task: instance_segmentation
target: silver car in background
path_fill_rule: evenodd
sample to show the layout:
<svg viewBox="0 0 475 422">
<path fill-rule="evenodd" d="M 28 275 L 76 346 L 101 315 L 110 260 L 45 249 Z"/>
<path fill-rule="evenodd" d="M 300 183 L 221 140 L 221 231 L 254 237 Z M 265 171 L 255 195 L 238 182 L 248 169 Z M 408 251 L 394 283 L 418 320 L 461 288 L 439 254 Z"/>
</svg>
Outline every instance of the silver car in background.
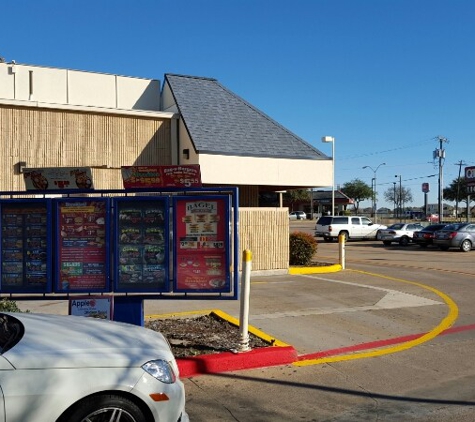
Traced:
<svg viewBox="0 0 475 422">
<path fill-rule="evenodd" d="M 381 230 L 381 238 L 384 245 L 389 246 L 392 242 L 397 243 L 402 246 L 406 246 L 412 242 L 413 237 L 413 233 L 417 231 L 423 230 L 425 228 L 419 223 L 396 223 L 386 228 L 388 229 Z"/>
<path fill-rule="evenodd" d="M 464 252 L 468 252 L 474 248 L 475 248 L 475 223 L 455 223 L 448 225 L 441 230 L 436 232 L 433 241 L 441 250 L 447 250 L 450 248 L 458 248 Z"/>
</svg>

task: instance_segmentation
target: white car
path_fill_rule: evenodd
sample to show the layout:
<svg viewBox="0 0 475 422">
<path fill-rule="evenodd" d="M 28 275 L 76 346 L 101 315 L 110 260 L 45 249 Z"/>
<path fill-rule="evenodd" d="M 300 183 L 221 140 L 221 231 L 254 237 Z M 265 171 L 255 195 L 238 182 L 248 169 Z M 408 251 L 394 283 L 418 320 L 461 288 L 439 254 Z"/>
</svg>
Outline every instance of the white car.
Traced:
<svg viewBox="0 0 475 422">
<path fill-rule="evenodd" d="M 185 398 L 184 387 L 179 378 L 178 366 L 167 341 L 160 333 L 137 326 L 109 321 L 83 317 L 26 313 L 0 313 L 0 422 L 114 422 L 189 421 L 185 408 Z"/>
<path fill-rule="evenodd" d="M 396 223 L 381 231 L 381 239 L 383 242 L 383 244 L 387 246 L 394 242 L 404 246 L 408 245 L 412 241 L 414 232 L 422 230 L 424 226 L 418 223 Z"/>
<path fill-rule="evenodd" d="M 306 216 L 305 212 L 301 211 L 294 211 L 289 214 L 289 219 L 292 220 L 306 220 Z"/>
</svg>

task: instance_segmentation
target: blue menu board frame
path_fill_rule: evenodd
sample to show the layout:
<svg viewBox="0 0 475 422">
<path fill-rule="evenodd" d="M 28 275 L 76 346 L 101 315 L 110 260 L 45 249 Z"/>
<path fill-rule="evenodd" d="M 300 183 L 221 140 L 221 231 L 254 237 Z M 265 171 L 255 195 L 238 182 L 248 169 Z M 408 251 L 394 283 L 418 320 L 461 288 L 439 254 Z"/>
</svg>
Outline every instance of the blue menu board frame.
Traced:
<svg viewBox="0 0 475 422">
<path fill-rule="evenodd" d="M 94 197 L 70 197 L 54 199 L 56 220 L 55 225 L 56 248 L 55 267 L 55 292 L 69 293 L 110 292 L 110 199 Z"/>
<path fill-rule="evenodd" d="M 231 257 L 230 238 L 230 201 L 229 196 L 219 195 L 193 196 L 179 196 L 173 198 L 174 221 L 173 228 L 173 264 L 174 274 L 173 287 L 175 292 L 190 293 L 231 293 L 231 284 L 230 261 Z"/>
<path fill-rule="evenodd" d="M 113 198 L 114 220 L 114 243 L 115 247 L 114 291 L 119 292 L 151 293 L 156 292 L 170 292 L 169 271 L 169 199 L 165 196 L 149 197 L 129 197 Z"/>
<path fill-rule="evenodd" d="M 0 201 L 0 251 L 1 255 L 0 278 L 0 293 L 50 293 L 52 289 L 51 269 L 52 265 L 52 232 L 51 203 L 43 199 L 9 199 Z"/>
</svg>

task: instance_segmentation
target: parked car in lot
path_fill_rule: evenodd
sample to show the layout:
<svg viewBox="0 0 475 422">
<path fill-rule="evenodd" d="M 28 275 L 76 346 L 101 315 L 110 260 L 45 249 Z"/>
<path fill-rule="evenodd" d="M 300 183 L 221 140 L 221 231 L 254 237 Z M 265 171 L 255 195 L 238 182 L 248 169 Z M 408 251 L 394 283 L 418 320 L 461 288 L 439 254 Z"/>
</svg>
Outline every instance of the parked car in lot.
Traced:
<svg viewBox="0 0 475 422">
<path fill-rule="evenodd" d="M 413 233 L 413 243 L 417 244 L 421 247 L 426 247 L 433 244 L 433 240 L 435 235 L 435 232 L 440 230 L 444 228 L 447 224 L 442 223 L 438 224 L 432 224 L 423 228 L 422 230 Z"/>
<path fill-rule="evenodd" d="M 414 232 L 421 230 L 425 227 L 418 223 L 395 223 L 388 227 L 388 228 L 381 231 L 381 239 L 383 242 L 383 244 L 387 246 L 394 242 L 404 246 L 408 245 L 412 240 Z"/>
<path fill-rule="evenodd" d="M 289 213 L 289 219 L 292 220 L 306 220 L 306 213 L 302 211 L 294 211 Z"/>
<path fill-rule="evenodd" d="M 450 224 L 435 233 L 434 242 L 441 250 L 447 250 L 450 248 L 458 248 L 462 251 L 467 252 L 474 248 L 475 248 L 475 223 L 456 223 L 454 224 Z"/>
<path fill-rule="evenodd" d="M 321 236 L 326 241 L 331 241 L 338 238 L 339 234 L 345 236 L 345 240 L 352 239 L 380 239 L 380 231 L 388 226 L 373 223 L 369 218 L 362 216 L 323 216 L 316 222 L 315 229 L 315 236 Z"/>
<path fill-rule="evenodd" d="M 162 334 L 142 327 L 93 318 L 27 313 L 0 313 L 0 420 L 7 422 L 44 421 L 53 422 L 86 422 L 121 421 L 126 422 L 181 421 L 189 421 L 185 408 L 185 396 L 183 384 L 179 379 L 178 366 L 167 341 Z"/>
</svg>

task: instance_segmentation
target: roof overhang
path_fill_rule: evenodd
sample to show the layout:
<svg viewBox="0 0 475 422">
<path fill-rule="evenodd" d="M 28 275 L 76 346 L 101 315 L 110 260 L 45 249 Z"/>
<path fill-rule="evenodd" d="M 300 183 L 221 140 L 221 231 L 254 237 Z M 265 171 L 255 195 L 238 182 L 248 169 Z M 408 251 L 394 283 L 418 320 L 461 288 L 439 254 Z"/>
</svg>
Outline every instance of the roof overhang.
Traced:
<svg viewBox="0 0 475 422">
<path fill-rule="evenodd" d="M 199 154 L 202 182 L 208 184 L 243 185 L 278 186 L 283 189 L 308 188 L 332 185 L 332 160 L 317 160 L 273 158 Z"/>
</svg>

